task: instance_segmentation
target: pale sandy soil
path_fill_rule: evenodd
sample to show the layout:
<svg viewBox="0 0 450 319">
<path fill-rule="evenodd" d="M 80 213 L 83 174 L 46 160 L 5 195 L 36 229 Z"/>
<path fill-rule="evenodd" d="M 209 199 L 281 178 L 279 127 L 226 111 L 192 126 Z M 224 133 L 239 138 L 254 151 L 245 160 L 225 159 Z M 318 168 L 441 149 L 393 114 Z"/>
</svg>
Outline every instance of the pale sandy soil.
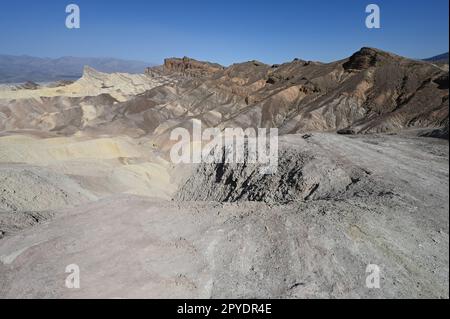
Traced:
<svg viewBox="0 0 450 319">
<path fill-rule="evenodd" d="M 293 152 L 313 152 L 319 161 L 326 154 L 329 171 L 316 166 L 322 184 L 330 172 L 359 168 L 370 173 L 370 183 L 362 179 L 334 198 L 325 197 L 330 187 L 318 188 L 318 197 L 281 204 L 241 201 L 234 203 L 221 203 L 213 201 L 171 201 L 178 188 L 185 193 L 185 180 L 180 173 L 157 155 L 145 140 L 135 140 L 120 136 L 90 139 L 86 137 L 39 138 L 21 135 L 0 137 L 0 206 L 3 237 L 0 241 L 0 296 L 10 298 L 24 297 L 75 298 L 200 298 L 230 297 L 315 298 L 389 298 L 448 298 L 449 252 L 448 141 L 387 135 L 350 137 L 316 133 L 306 140 L 299 135 L 283 136 L 280 141 Z M 378 264 L 381 270 L 381 289 L 368 289 L 365 284 L 367 264 Z M 78 264 L 81 272 L 81 289 L 69 289 L 64 286 L 68 264 Z M 191 183 L 193 193 L 207 191 L 202 184 Z M 210 171 L 193 168 L 194 175 Z M 198 175 L 196 180 L 209 180 L 207 176 Z M 217 193 L 226 187 L 217 184 Z M 50 202 L 56 205 L 50 209 L 45 205 Z M 28 194 L 39 194 L 38 198 L 30 198 Z M 386 191 L 379 191 L 380 184 Z"/>
<path fill-rule="evenodd" d="M 107 137 L 99 138 L 77 137 L 40 137 L 27 134 L 4 136 L 0 137 L 0 219 L 1 231 L 7 233 L 28 226 L 30 221 L 29 215 L 39 212 L 46 212 L 42 217 L 54 214 L 54 209 L 78 205 L 118 193 L 152 196 L 168 200 L 176 189 L 169 174 L 170 163 L 156 155 L 147 140 L 134 140 L 128 137 Z"/>
</svg>

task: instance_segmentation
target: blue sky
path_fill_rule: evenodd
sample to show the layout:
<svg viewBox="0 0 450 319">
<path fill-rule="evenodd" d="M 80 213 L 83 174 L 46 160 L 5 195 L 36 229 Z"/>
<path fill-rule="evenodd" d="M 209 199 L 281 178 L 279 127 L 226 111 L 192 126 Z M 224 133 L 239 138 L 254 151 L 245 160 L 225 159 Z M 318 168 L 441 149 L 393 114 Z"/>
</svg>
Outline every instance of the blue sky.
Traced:
<svg viewBox="0 0 450 319">
<path fill-rule="evenodd" d="M 187 56 L 216 62 L 226 65 L 236 62 L 256 59 L 268 63 L 277 63 L 289 61 L 296 57 L 308 60 L 334 61 L 348 56 L 363 46 L 375 47 L 409 57 L 424 58 L 448 51 L 449 0 L 279 0 L 273 1 L 219 0 L 186 1 L 118 0 L 2 0 L 0 4 L 0 54 L 28 55 L 44 57 L 76 56 L 91 57 L 115 57 L 161 63 L 166 56 Z M 381 29 L 366 29 L 365 24 L 365 6 L 371 3 L 377 3 L 381 9 Z M 81 10 L 81 28 L 69 30 L 65 26 L 65 6 L 71 3 L 77 3 Z"/>
</svg>

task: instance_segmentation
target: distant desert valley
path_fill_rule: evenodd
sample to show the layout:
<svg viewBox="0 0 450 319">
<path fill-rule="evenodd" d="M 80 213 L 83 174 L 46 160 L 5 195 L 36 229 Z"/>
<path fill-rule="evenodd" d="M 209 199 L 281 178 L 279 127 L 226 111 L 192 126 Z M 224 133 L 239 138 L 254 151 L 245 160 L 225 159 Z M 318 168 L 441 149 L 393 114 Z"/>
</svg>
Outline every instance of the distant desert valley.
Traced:
<svg viewBox="0 0 450 319">
<path fill-rule="evenodd" d="M 281 64 L 269 65 L 255 60 L 226 66 L 185 57 L 166 59 L 163 65 L 153 66 L 135 62 L 129 72 L 102 72 L 86 64 L 80 78 L 58 78 L 59 68 L 34 80 L 23 76 L 42 72 L 37 68 L 31 73 L 9 74 L 0 85 L 0 298 L 449 298 L 449 79 L 448 54 L 435 59 L 415 60 L 366 46 L 344 60 L 327 63 L 297 59 Z M 278 171 L 260 175 L 258 163 L 173 163 L 169 155 L 174 142 L 169 136 L 176 127 L 191 130 L 193 121 L 201 122 L 203 128 L 278 128 Z M 65 285 L 67 265 L 79 265 L 80 289 L 70 289 Z M 380 288 L 367 287 L 368 265 L 379 266 Z M 114 61 L 104 64 L 105 68 L 122 67 L 122 62 Z"/>
</svg>

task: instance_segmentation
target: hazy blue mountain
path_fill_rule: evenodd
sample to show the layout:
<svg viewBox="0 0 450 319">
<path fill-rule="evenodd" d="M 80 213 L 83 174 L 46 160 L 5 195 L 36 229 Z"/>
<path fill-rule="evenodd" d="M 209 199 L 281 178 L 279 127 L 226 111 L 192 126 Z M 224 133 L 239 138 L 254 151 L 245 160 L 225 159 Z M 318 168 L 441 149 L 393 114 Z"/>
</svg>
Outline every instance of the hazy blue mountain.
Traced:
<svg viewBox="0 0 450 319">
<path fill-rule="evenodd" d="M 150 63 L 139 61 L 124 60 L 112 58 L 93 58 L 63 57 L 54 59 L 48 58 L 42 58 L 27 56 L 0 55 L 0 83 L 18 83 L 27 81 L 42 82 L 61 80 L 73 80 L 81 77 L 84 65 L 88 65 L 100 71 L 105 72 L 143 73 L 146 67 L 153 65 Z"/>
<path fill-rule="evenodd" d="M 448 63 L 449 61 L 449 52 L 448 52 L 429 58 L 423 60 L 425 61 L 441 63 Z"/>
</svg>

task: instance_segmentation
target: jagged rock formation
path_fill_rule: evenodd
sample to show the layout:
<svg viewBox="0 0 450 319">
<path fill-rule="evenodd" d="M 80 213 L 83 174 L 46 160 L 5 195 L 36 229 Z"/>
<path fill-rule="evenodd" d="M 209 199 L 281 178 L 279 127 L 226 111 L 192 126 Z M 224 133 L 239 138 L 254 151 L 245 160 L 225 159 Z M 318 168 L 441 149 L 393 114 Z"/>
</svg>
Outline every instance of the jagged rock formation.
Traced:
<svg viewBox="0 0 450 319">
<path fill-rule="evenodd" d="M 170 72 L 180 73 L 184 75 L 195 77 L 210 75 L 223 69 L 225 69 L 218 64 L 216 64 L 194 60 L 187 57 L 180 58 L 173 58 L 165 59 L 164 64 L 164 68 L 167 72 L 172 73 Z"/>
<path fill-rule="evenodd" d="M 330 157 L 328 152 L 304 139 L 298 138 L 295 144 L 289 143 L 289 139 L 282 138 L 279 143 L 277 170 L 271 174 L 261 174 L 261 168 L 265 165 L 248 163 L 247 155 L 243 164 L 226 164 L 224 159 L 223 163 L 213 164 L 204 163 L 199 165 L 189 179 L 182 184 L 174 199 L 185 201 L 187 200 L 229 202 L 261 201 L 268 203 L 287 203 L 293 201 L 321 200 L 333 198 L 334 200 L 355 197 L 374 197 L 392 194 L 388 186 L 372 179 L 370 171 L 356 166 L 352 166 Z M 224 149 L 224 153 L 228 150 Z"/>
<path fill-rule="evenodd" d="M 207 64 L 189 59 L 170 59 L 158 70 L 167 76 L 177 77 L 179 82 L 170 99 L 164 102 L 164 109 L 159 110 L 162 105 L 159 101 L 148 98 L 147 104 L 153 113 L 165 113 L 164 120 L 171 119 L 174 125 L 181 125 L 187 116 L 201 119 L 209 126 L 270 127 L 278 127 L 283 134 L 310 131 L 334 131 L 359 133 L 394 132 L 410 128 L 443 127 L 448 116 L 448 72 L 428 62 L 411 60 L 373 48 L 363 48 L 347 59 L 327 64 L 296 59 L 288 63 L 270 66 L 257 61 L 235 64 L 223 69 L 217 68 L 209 69 Z M 167 108 L 179 110 L 175 116 L 167 115 Z M 166 91 L 166 88 L 157 87 L 151 95 L 159 95 L 158 91 Z M 144 104 L 139 96 L 139 103 Z M 190 79 L 194 73 L 196 78 Z M 186 77 L 179 77 L 185 73 Z"/>
<path fill-rule="evenodd" d="M 363 48 L 347 59 L 327 64 L 297 59 L 280 65 L 269 65 L 256 61 L 244 62 L 227 67 L 186 58 L 179 59 L 175 58 L 166 59 L 163 66 L 149 68 L 142 75 L 105 74 L 86 67 L 83 78 L 66 86 L 28 90 L 1 91 L 3 118 L 11 123 L 11 104 L 23 104 L 24 98 L 37 99 L 43 96 L 64 96 L 77 97 L 109 94 L 119 104 L 107 110 L 112 113 L 102 125 L 97 120 L 95 129 L 111 131 L 111 127 L 133 128 L 133 134 L 154 136 L 158 144 L 163 143 L 172 127 L 185 126 L 192 117 L 201 120 L 205 126 L 232 127 L 278 127 L 281 134 L 287 134 L 311 131 L 329 131 L 347 134 L 386 132 L 396 132 L 410 128 L 444 128 L 448 115 L 448 71 L 428 62 L 412 60 L 372 48 Z M 67 127 L 68 122 L 56 126 Z"/>
</svg>

